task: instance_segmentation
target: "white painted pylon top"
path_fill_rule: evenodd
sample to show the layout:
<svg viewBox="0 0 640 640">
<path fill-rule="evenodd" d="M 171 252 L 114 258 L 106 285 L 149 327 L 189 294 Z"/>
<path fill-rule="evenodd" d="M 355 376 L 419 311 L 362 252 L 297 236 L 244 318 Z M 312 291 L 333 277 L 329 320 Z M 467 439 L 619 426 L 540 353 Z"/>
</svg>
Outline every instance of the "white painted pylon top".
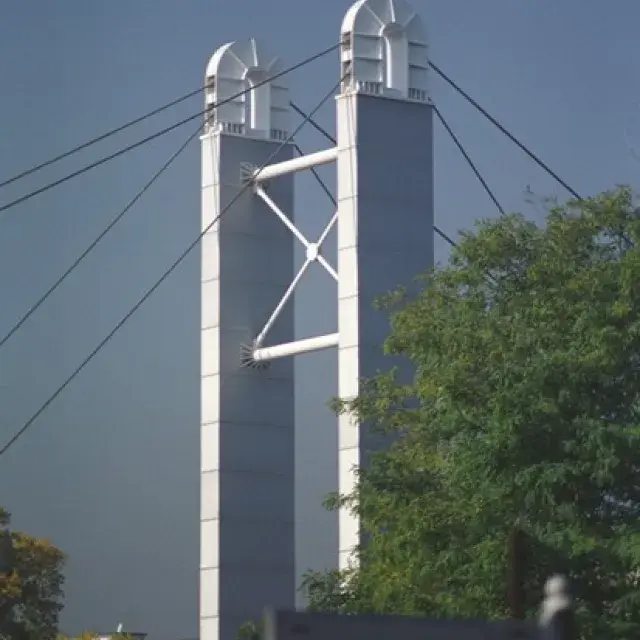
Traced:
<svg viewBox="0 0 640 640">
<path fill-rule="evenodd" d="M 211 58 L 207 66 L 205 81 L 205 103 L 208 131 L 217 130 L 233 134 L 265 139 L 286 140 L 288 135 L 290 108 L 288 88 L 283 77 L 270 82 L 263 82 L 281 71 L 280 60 L 276 57 L 268 55 L 262 47 L 257 44 L 255 38 L 244 43 L 232 42 L 220 47 Z M 215 105 L 246 90 L 250 91 L 220 106 Z"/>
<path fill-rule="evenodd" d="M 424 27 L 420 17 L 406 0 L 358 0 L 347 12 L 343 21 L 341 32 L 342 43 L 341 56 L 343 84 L 342 92 L 353 91 L 423 102 L 428 101 L 427 84 L 428 58 L 428 44 Z"/>
</svg>

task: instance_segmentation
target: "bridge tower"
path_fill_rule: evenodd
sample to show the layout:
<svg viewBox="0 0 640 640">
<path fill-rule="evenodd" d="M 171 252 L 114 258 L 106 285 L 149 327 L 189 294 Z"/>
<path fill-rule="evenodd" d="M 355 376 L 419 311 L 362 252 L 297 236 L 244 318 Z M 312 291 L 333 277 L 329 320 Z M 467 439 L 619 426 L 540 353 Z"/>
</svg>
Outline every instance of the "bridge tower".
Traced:
<svg viewBox="0 0 640 640">
<path fill-rule="evenodd" d="M 389 331 L 388 315 L 373 308 L 375 299 L 403 285 L 410 292 L 417 276 L 433 266 L 433 111 L 427 90 L 427 42 L 421 18 L 405 0 L 359 0 L 346 12 L 341 31 L 341 92 L 337 99 L 337 148 L 338 250 L 338 366 L 339 396 L 343 399 L 355 398 L 359 393 L 360 381 L 390 368 L 391 363 L 383 353 L 383 343 Z M 367 464 L 367 455 L 383 444 L 370 434 L 365 425 L 354 424 L 349 414 L 339 417 L 339 492 L 350 493 L 355 483 L 354 469 Z M 339 563 L 343 568 L 349 565 L 351 553 L 360 540 L 359 520 L 343 509 L 339 515 Z"/>
<path fill-rule="evenodd" d="M 288 129 L 288 90 L 283 80 L 265 84 L 219 107 L 213 106 L 278 73 L 280 63 L 253 40 L 245 43 L 230 43 L 217 49 L 206 69 L 206 122 L 202 140 L 202 225 L 205 230 L 218 215 L 222 218 L 203 236 L 201 279 L 201 483 L 200 640 L 234 640 L 238 625 L 259 615 L 266 602 L 292 609 L 295 595 L 294 526 L 294 376 L 292 359 L 284 359 L 265 369 L 244 367 L 242 345 L 251 345 L 292 281 L 294 264 L 294 239 L 289 230 L 245 184 L 253 166 L 261 166 L 277 151 L 276 161 L 284 162 L 292 159 L 293 145 L 282 145 Z M 287 213 L 293 211 L 293 177 L 286 176 L 269 184 L 269 194 Z M 294 340 L 293 306 L 283 308 L 269 338 L 279 343 Z"/>
<path fill-rule="evenodd" d="M 359 0 L 346 12 L 341 31 L 341 83 L 336 112 L 337 145 L 295 159 L 290 141 L 289 100 L 284 78 L 260 84 L 280 71 L 279 60 L 265 54 L 255 41 L 223 45 L 210 60 L 206 75 L 207 124 L 202 139 L 202 223 L 204 229 L 224 210 L 224 215 L 202 239 L 202 334 L 200 640 L 233 640 L 239 624 L 260 614 L 265 605 L 293 609 L 295 592 L 294 457 L 294 390 L 293 356 L 326 348 L 338 348 L 339 395 L 346 399 L 358 396 L 360 380 L 390 367 L 381 347 L 389 328 L 386 316 L 372 307 L 375 298 L 400 285 L 410 288 L 415 276 L 433 266 L 433 154 L 432 109 L 427 90 L 427 43 L 421 19 L 405 0 Z M 338 315 L 336 333 L 295 340 L 292 299 L 306 269 L 317 261 L 337 283 Z M 336 163 L 338 204 L 320 237 L 311 242 L 296 226 L 293 211 L 294 173 L 327 163 Z M 354 468 L 367 463 L 367 453 L 379 446 L 362 426 L 343 416 L 339 417 L 338 490 L 348 493 L 354 486 Z M 345 511 L 339 515 L 339 566 L 347 566 L 360 537 L 359 522 Z M 323 255 L 323 243 L 336 224 L 338 233 L 338 264 L 332 266 Z M 307 256 L 300 270 L 294 273 L 294 242 L 302 242 Z M 250 92 L 217 108 L 215 104 L 247 88 Z"/>
</svg>

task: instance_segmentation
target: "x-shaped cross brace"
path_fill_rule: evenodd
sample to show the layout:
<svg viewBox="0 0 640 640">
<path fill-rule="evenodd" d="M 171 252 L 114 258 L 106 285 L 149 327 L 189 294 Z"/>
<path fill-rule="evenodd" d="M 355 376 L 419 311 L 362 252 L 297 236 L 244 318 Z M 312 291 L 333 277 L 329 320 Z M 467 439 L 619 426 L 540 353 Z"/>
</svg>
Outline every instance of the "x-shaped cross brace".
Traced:
<svg viewBox="0 0 640 640">
<path fill-rule="evenodd" d="M 321 247 L 337 221 L 337 211 L 333 216 L 321 234 L 317 242 L 311 244 L 306 238 L 268 195 L 259 184 L 255 189 L 255 193 L 263 200 L 300 242 L 306 248 L 306 259 L 283 296 L 254 342 L 254 348 L 260 348 L 264 340 L 280 313 L 291 297 L 297 285 L 312 262 L 317 262 L 322 265 L 334 280 L 338 282 L 338 274 L 321 253 Z"/>
</svg>

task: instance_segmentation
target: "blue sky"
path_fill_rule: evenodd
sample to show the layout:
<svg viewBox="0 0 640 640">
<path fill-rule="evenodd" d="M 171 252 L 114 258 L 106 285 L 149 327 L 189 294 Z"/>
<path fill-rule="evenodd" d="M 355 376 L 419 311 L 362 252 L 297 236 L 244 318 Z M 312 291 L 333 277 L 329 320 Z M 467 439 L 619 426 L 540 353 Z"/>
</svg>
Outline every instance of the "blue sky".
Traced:
<svg viewBox="0 0 640 640">
<path fill-rule="evenodd" d="M 184 489 L 197 484 L 197 468 L 187 477 L 173 470 L 197 456 L 198 372 L 191 367 L 198 355 L 197 316 L 191 282 L 199 267 L 196 254 L 168 282 L 0 463 L 0 502 L 15 513 L 16 524 L 77 549 L 70 595 L 78 612 L 96 593 L 77 586 L 96 572 L 78 565 L 125 528 L 156 538 L 159 547 L 175 544 L 173 504 L 197 506 L 197 495 L 185 496 Z M 0 7 L 0 180 L 198 87 L 209 55 L 222 43 L 255 36 L 289 65 L 336 42 L 347 1 L 286 0 L 227 2 L 148 0 L 102 2 L 21 0 Z M 519 0 L 414 0 L 428 27 L 432 59 L 578 191 L 586 196 L 621 183 L 637 185 L 640 151 L 640 87 L 637 82 L 637 29 L 640 7 L 635 0 Z M 0 437 L 4 441 L 63 380 L 199 232 L 199 149 L 196 141 L 47 305 L 0 351 Z M 192 131 L 192 124 L 0 216 L 0 333 L 5 333 Z M 319 354 L 299 360 L 299 556 L 301 565 L 330 563 L 335 539 L 331 518 L 318 506 L 324 494 L 335 487 L 335 421 L 324 405 L 335 392 L 332 354 Z M 436 76 L 432 77 L 431 95 L 505 207 L 541 217 L 541 211 L 523 201 L 527 185 L 540 196 L 566 196 L 558 186 Z M 436 124 L 435 171 L 437 224 L 449 234 L 497 212 L 441 126 Z M 202 108 L 197 96 L 176 109 L 45 172 L 0 191 L 0 204 Z M 320 270 L 306 281 L 296 302 L 299 336 L 332 331 L 336 324 L 333 285 Z M 337 53 L 290 76 L 293 99 L 303 108 L 311 109 L 339 77 Z M 311 235 L 321 231 L 332 207 L 308 175 L 297 181 L 297 209 L 301 227 Z M 305 151 L 328 146 L 309 126 L 297 139 Z M 119 559 L 134 572 L 141 550 L 123 541 Z M 334 128 L 334 106 L 329 102 L 316 119 L 331 132 Z M 105 567 L 104 589 L 116 592 L 119 576 Z M 185 527 L 186 544 L 196 544 L 197 527 Z M 446 245 L 436 237 L 436 256 L 446 260 Z M 175 492 L 157 489 L 162 480 L 170 486 L 175 472 Z M 132 620 L 146 620 L 143 612 L 125 610 Z M 127 503 L 128 488 L 135 481 L 137 494 Z M 172 570 L 185 573 L 177 556 Z M 166 468 L 167 451 L 175 463 Z"/>
</svg>

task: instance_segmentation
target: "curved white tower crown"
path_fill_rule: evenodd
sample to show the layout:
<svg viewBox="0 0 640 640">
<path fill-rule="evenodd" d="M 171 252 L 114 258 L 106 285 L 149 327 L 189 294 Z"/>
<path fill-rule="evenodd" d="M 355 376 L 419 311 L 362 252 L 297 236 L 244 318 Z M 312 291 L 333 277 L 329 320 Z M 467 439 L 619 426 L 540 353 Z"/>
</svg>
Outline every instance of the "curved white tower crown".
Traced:
<svg viewBox="0 0 640 640">
<path fill-rule="evenodd" d="M 255 38 L 243 43 L 233 42 L 221 46 L 214 54 L 207 65 L 205 83 L 205 105 L 208 131 L 213 128 L 228 133 L 263 139 L 286 140 L 288 135 L 289 99 L 288 89 L 282 77 L 271 82 L 266 81 L 281 71 L 280 60 L 276 57 L 270 56 L 257 44 Z M 218 108 L 215 104 L 233 98 Z M 253 89 L 242 95 L 237 95 L 248 89 Z"/>
<path fill-rule="evenodd" d="M 426 33 L 421 18 L 405 0 L 358 0 L 346 13 L 341 30 L 342 42 L 341 55 L 343 84 L 342 93 L 352 90 L 364 93 L 424 102 L 428 101 L 427 86 L 427 75 L 428 65 Z"/>
</svg>

